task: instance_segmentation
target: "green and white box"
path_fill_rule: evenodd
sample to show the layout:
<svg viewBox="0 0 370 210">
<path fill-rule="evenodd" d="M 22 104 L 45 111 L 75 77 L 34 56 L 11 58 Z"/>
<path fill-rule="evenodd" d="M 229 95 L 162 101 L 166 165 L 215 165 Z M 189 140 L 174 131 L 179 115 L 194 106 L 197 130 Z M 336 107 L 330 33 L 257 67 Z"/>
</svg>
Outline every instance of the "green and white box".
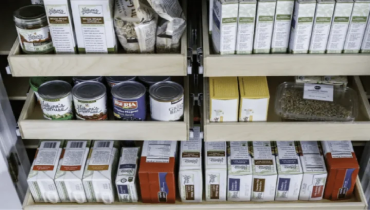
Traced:
<svg viewBox="0 0 370 210">
<path fill-rule="evenodd" d="M 228 158 L 228 178 L 227 201 L 251 201 L 252 182 L 252 169 L 251 165 L 252 163 L 252 159 L 249 153 L 248 146 L 248 142 L 244 141 L 238 141 L 234 142 L 230 142 L 230 155 Z"/>
<path fill-rule="evenodd" d="M 294 17 L 293 15 L 291 34 L 290 42 L 289 47 L 291 53 L 297 54 L 301 53 L 302 54 L 308 53 L 309 46 L 311 38 L 312 28 L 315 14 L 316 4 L 316 0 L 296 0 L 295 2 Z"/>
<path fill-rule="evenodd" d="M 291 23 L 293 12 L 294 4 L 294 0 L 277 0 L 276 11 L 274 25 L 272 41 L 271 52 L 274 53 L 286 53 L 288 52 L 291 27 Z"/>
<path fill-rule="evenodd" d="M 137 184 L 138 158 L 140 147 L 122 147 L 121 150 L 121 155 L 119 159 L 116 180 L 116 185 L 118 194 L 118 198 L 120 202 L 138 202 Z"/>
<path fill-rule="evenodd" d="M 117 49 L 116 37 L 114 29 L 113 20 L 113 12 L 114 0 L 70 0 L 72 9 L 73 19 L 78 48 L 79 53 L 115 53 Z"/>
<path fill-rule="evenodd" d="M 300 158 L 302 166 L 303 172 L 303 176 L 301 188 L 299 196 L 299 200 L 322 200 L 323 195 L 325 188 L 327 176 L 327 170 L 325 164 L 324 158 L 322 152 L 319 147 L 317 141 L 301 141 L 299 144 L 301 155 L 300 153 Z"/>
<path fill-rule="evenodd" d="M 253 145 L 253 153 L 252 170 L 253 178 L 252 197 L 252 201 L 274 201 L 275 197 L 277 174 L 274 147 L 275 142 L 263 141 L 254 141 L 252 145 Z"/>
<path fill-rule="evenodd" d="M 361 53 L 370 53 L 370 18 L 368 18 L 368 21 L 366 29 L 363 40 L 361 48 Z"/>
<path fill-rule="evenodd" d="M 119 142 L 115 141 L 94 141 L 91 149 L 89 154 L 83 177 L 83 183 L 88 202 L 102 202 L 108 204 L 114 202 L 115 194 L 115 190 L 113 185 L 114 177 L 116 173 L 117 160 L 118 152 L 117 147 Z"/>
<path fill-rule="evenodd" d="M 258 0 L 257 9 L 256 21 L 256 25 L 254 41 L 254 47 L 253 52 L 258 54 L 259 53 L 263 54 L 270 53 L 272 37 L 273 28 L 274 24 L 274 20 L 276 5 L 276 0 Z"/>
<path fill-rule="evenodd" d="M 83 174 L 88 154 L 89 153 L 90 141 L 68 141 L 65 146 L 63 154 L 60 160 L 57 172 L 55 178 L 55 182 L 60 198 L 62 202 L 72 202 L 83 203 L 87 202 L 87 201 L 82 181 L 83 177 Z"/>
<path fill-rule="evenodd" d="M 353 6 L 353 0 L 336 0 L 336 3 L 334 13 L 332 20 L 331 28 L 327 47 L 327 53 L 342 53 L 349 25 L 351 15 Z"/>
<path fill-rule="evenodd" d="M 27 180 L 30 191 L 35 202 L 46 202 L 55 203 L 60 202 L 60 198 L 54 180 L 58 168 L 58 164 L 62 151 L 63 141 L 41 141 L 39 147 L 37 151 Z"/>
<path fill-rule="evenodd" d="M 256 0 L 240 0 L 239 6 L 238 23 L 237 37 L 236 54 L 251 54 L 253 50 L 253 42 L 255 25 L 256 9 L 257 4 Z"/>
<path fill-rule="evenodd" d="M 226 192 L 227 184 L 227 169 L 226 146 L 226 142 L 205 142 L 204 145 L 205 157 L 204 162 L 205 160 L 205 183 L 206 201 L 226 201 L 226 197 L 227 191 Z"/>
<path fill-rule="evenodd" d="M 296 146 L 294 141 L 279 141 L 275 143 L 277 144 L 278 154 L 276 158 L 278 175 L 277 184 L 276 195 L 275 200 L 282 201 L 291 201 L 298 200 L 298 198 L 301 186 L 303 174 L 301 163 L 298 155 L 298 151 L 296 150 Z"/>
<path fill-rule="evenodd" d="M 344 53 L 359 53 L 361 48 L 361 45 L 363 40 L 370 11 L 370 0 L 355 0 L 355 2 L 353 8 L 349 26 L 344 46 Z"/>
<path fill-rule="evenodd" d="M 335 0 L 318 0 L 317 3 L 315 16 L 310 46 L 309 51 L 309 53 L 314 54 L 321 54 L 325 53 L 327 45 L 333 15 L 334 11 L 335 4 Z"/>
<path fill-rule="evenodd" d="M 220 55 L 227 54 L 235 54 L 236 40 L 237 27 L 238 7 L 238 0 L 214 0 L 213 15 L 212 39 L 215 52 L 222 54 Z"/>
<path fill-rule="evenodd" d="M 44 0 L 44 4 L 49 25 L 51 35 L 54 48 L 56 53 L 76 53 L 76 44 L 73 27 L 73 23 L 70 6 L 68 0 Z"/>
<path fill-rule="evenodd" d="M 203 189 L 202 158 L 202 140 L 200 137 L 200 127 L 194 127 L 194 137 L 189 139 L 189 141 L 181 141 L 180 155 L 179 182 L 180 196 L 182 202 L 202 202 L 203 194 Z"/>
</svg>

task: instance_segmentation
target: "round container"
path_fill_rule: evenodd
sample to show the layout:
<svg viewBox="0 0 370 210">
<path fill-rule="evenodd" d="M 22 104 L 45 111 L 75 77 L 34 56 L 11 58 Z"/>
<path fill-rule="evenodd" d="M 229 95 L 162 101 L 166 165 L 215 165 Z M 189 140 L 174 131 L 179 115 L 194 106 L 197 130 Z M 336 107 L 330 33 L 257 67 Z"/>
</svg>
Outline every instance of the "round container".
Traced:
<svg viewBox="0 0 370 210">
<path fill-rule="evenodd" d="M 38 93 L 38 89 L 40 86 L 41 85 L 46 82 L 49 81 L 53 80 L 57 80 L 59 78 L 55 77 L 31 77 L 29 81 L 30 86 L 31 88 L 34 92 L 38 101 L 40 101 L 40 99 Z"/>
<path fill-rule="evenodd" d="M 144 121 L 146 118 L 146 100 L 145 93 L 146 95 L 146 90 L 145 86 L 138 82 L 134 81 L 126 81 L 115 85 L 112 89 L 113 105 L 114 115 L 116 119 L 128 121 Z"/>
<path fill-rule="evenodd" d="M 44 114 L 44 118 L 51 120 L 69 120 L 73 118 L 72 97 L 71 91 L 73 87 L 67 82 L 59 80 L 55 80 L 53 81 L 45 82 L 39 87 L 38 91 L 41 103 L 41 107 Z"/>
<path fill-rule="evenodd" d="M 103 83 L 103 76 L 86 76 L 84 77 L 73 77 L 73 81 L 74 85 L 76 85 L 82 82 L 90 81 L 94 81 L 98 82 Z"/>
<path fill-rule="evenodd" d="M 115 76 L 113 77 L 106 77 L 107 82 L 108 84 L 111 88 L 116 85 L 122 82 L 127 81 L 134 81 L 136 78 L 136 76 Z"/>
<path fill-rule="evenodd" d="M 170 81 L 171 79 L 171 77 L 167 76 L 139 76 L 138 78 L 140 82 L 142 82 L 146 87 L 150 87 L 156 83 L 164 81 Z"/>
<path fill-rule="evenodd" d="M 14 12 L 14 19 L 16 27 L 18 34 L 20 45 L 24 53 L 35 54 L 43 54 L 50 53 L 54 51 L 48 23 L 44 7 L 40 5 L 29 5 L 19 9 Z"/>
<path fill-rule="evenodd" d="M 72 92 L 74 105 L 77 119 L 82 120 L 107 120 L 108 116 L 107 115 L 107 98 L 106 89 L 105 85 L 99 82 L 95 81 L 85 81 L 87 82 L 82 82 L 73 87 Z"/>
<path fill-rule="evenodd" d="M 183 115 L 184 110 L 184 91 L 183 87 L 179 84 L 175 82 L 169 81 L 159 82 L 151 86 L 149 90 L 150 97 L 150 101 L 151 117 L 153 120 L 164 121 L 176 121 L 181 119 Z"/>
</svg>

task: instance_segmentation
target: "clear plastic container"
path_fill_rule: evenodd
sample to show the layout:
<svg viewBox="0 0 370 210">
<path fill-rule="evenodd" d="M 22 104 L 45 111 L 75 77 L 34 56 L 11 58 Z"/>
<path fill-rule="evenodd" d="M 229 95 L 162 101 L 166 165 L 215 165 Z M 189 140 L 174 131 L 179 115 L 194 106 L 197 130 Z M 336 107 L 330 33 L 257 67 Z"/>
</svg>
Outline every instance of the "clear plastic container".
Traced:
<svg viewBox="0 0 370 210">
<path fill-rule="evenodd" d="M 276 95 L 275 104 L 275 112 L 283 119 L 288 120 L 311 121 L 354 121 L 358 113 L 358 100 L 356 91 L 350 88 L 334 87 L 333 102 L 325 101 L 303 99 L 304 85 L 291 82 L 286 82 L 279 85 Z"/>
</svg>

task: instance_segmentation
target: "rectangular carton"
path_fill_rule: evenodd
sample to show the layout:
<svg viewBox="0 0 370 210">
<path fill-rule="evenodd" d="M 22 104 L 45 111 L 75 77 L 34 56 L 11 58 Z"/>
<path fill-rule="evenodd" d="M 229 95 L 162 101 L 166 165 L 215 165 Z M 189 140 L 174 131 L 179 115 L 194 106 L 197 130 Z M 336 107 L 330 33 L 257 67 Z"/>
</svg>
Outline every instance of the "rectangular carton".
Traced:
<svg viewBox="0 0 370 210">
<path fill-rule="evenodd" d="M 323 155 L 321 149 L 316 141 L 303 141 L 299 143 L 300 158 L 301 162 L 303 171 L 303 176 L 301 188 L 299 196 L 299 200 L 321 200 L 323 196 L 324 191 L 327 177 L 327 172 Z"/>
<path fill-rule="evenodd" d="M 344 46 L 345 40 L 347 33 L 348 28 L 353 6 L 353 0 L 336 0 L 336 3 L 330 31 L 330 33 L 327 46 L 327 53 L 342 53 Z"/>
<path fill-rule="evenodd" d="M 309 46 L 311 38 L 312 28 L 315 14 L 316 4 L 316 0 L 296 0 L 295 2 L 294 17 L 293 15 L 291 34 L 289 48 L 291 53 L 297 54 L 302 52 L 303 54 L 308 53 Z"/>
<path fill-rule="evenodd" d="M 253 144 L 250 144 L 253 152 L 252 170 L 253 176 L 252 201 L 274 201 L 275 197 L 275 190 L 276 188 L 277 174 L 275 156 L 275 143 L 266 141 L 254 141 Z"/>
<path fill-rule="evenodd" d="M 62 202 L 72 202 L 83 203 L 87 202 L 87 201 L 82 181 L 87 158 L 89 151 L 90 145 L 90 141 L 67 141 L 62 153 L 57 172 L 55 178 L 55 182 L 60 198 Z"/>
<path fill-rule="evenodd" d="M 370 0 L 355 0 L 353 7 L 352 13 L 348 30 L 344 46 L 344 53 L 359 53 L 361 48 L 361 46 L 366 28 L 367 22 L 369 16 L 370 8 Z"/>
<path fill-rule="evenodd" d="M 137 180 L 138 162 L 138 158 L 140 147 L 122 147 L 121 150 L 121 156 L 119 160 L 116 179 L 116 185 L 118 194 L 118 198 L 120 202 L 138 202 L 137 184 Z"/>
<path fill-rule="evenodd" d="M 209 79 L 210 103 L 210 109 L 209 113 L 211 122 L 238 122 L 238 113 L 239 97 L 238 82 L 237 77 L 214 77 Z"/>
<path fill-rule="evenodd" d="M 140 182 L 141 196 L 143 203 L 175 203 L 176 199 L 175 164 L 176 161 L 177 141 L 144 141 L 142 149 L 142 154 L 140 160 L 139 178 Z"/>
<path fill-rule="evenodd" d="M 368 18 L 368 20 L 366 30 L 364 34 L 364 36 L 361 47 L 361 53 L 370 53 L 370 18 Z"/>
<path fill-rule="evenodd" d="M 203 193 L 203 189 L 202 158 L 202 140 L 200 137 L 200 127 L 194 127 L 194 137 L 187 141 L 181 141 L 180 153 L 179 158 L 180 158 L 179 179 L 179 188 L 181 200 L 183 202 L 202 202 Z"/>
<path fill-rule="evenodd" d="M 205 153 L 205 185 L 206 201 L 226 201 L 227 187 L 227 169 L 226 146 L 226 142 L 204 142 L 205 148 L 204 147 Z"/>
<path fill-rule="evenodd" d="M 239 121 L 242 122 L 263 121 L 267 121 L 268 108 L 270 95 L 269 94 L 267 79 L 266 77 L 239 77 L 240 100 L 239 113 Z"/>
<path fill-rule="evenodd" d="M 55 203 L 60 202 L 60 200 L 56 186 L 54 180 L 57 170 L 59 161 L 61 156 L 63 141 L 41 141 L 39 147 L 36 152 L 35 158 L 33 163 L 27 180 L 29 187 L 30 191 L 35 202 L 48 202 Z"/>
<path fill-rule="evenodd" d="M 116 172 L 118 152 L 117 147 L 119 142 L 115 141 L 94 141 L 91 149 L 90 150 L 83 178 L 83 183 L 88 202 L 102 202 L 108 204 L 114 202 L 115 198 L 115 191 L 113 183 Z"/>
<path fill-rule="evenodd" d="M 235 54 L 236 40 L 237 27 L 238 7 L 238 0 L 214 0 L 213 13 L 212 39 L 215 52 L 222 54 L 220 55 L 227 54 Z"/>
<path fill-rule="evenodd" d="M 115 53 L 117 48 L 116 41 L 116 37 L 113 24 L 113 12 L 114 0 L 70 0 L 71 4 L 76 37 L 77 41 L 78 49 L 79 53 Z"/>
<path fill-rule="evenodd" d="M 353 192 L 355 185 L 357 176 L 359 171 L 359 167 L 355 153 L 354 153 L 351 141 L 322 141 L 323 152 L 324 152 L 328 174 L 327 182 L 326 187 L 324 194 L 324 198 L 333 200 L 344 199 L 348 199 L 352 197 Z"/>
<path fill-rule="evenodd" d="M 317 3 L 315 16 L 310 46 L 309 51 L 309 53 L 314 54 L 321 54 L 325 53 L 327 45 L 333 15 L 335 4 L 335 0 L 318 0 Z"/>
<path fill-rule="evenodd" d="M 276 195 L 275 200 L 282 201 L 291 201 L 298 200 L 298 198 L 301 186 L 303 174 L 302 168 L 296 145 L 294 141 L 276 141 L 278 153 L 276 157 L 277 167 L 278 176 L 277 183 Z"/>
<path fill-rule="evenodd" d="M 54 48 L 56 53 L 76 53 L 76 47 L 77 49 L 74 33 L 73 27 L 73 23 L 70 6 L 68 0 L 44 0 L 44 4 L 49 25 L 51 35 Z"/>
<path fill-rule="evenodd" d="M 255 25 L 256 7 L 257 5 L 256 0 L 240 0 L 239 6 L 238 19 L 237 41 L 236 48 L 236 54 L 251 54 L 253 50 L 253 42 Z"/>
<path fill-rule="evenodd" d="M 244 141 L 239 142 L 230 142 L 230 154 L 228 158 L 228 180 L 227 197 L 228 201 L 251 201 L 252 181 L 252 169 L 251 165 L 252 163 L 252 159 L 249 153 L 248 146 L 248 142 Z"/>
<path fill-rule="evenodd" d="M 276 0 L 258 0 L 257 10 L 256 21 L 256 25 L 254 41 L 254 48 L 253 52 L 256 53 L 270 53 L 270 52 L 274 22 L 275 11 L 276 5 Z"/>
<path fill-rule="evenodd" d="M 214 0 L 209 0 L 209 12 L 208 10 L 209 14 L 209 34 L 212 34 L 213 20 L 213 10 Z"/>
<path fill-rule="evenodd" d="M 291 27 L 291 23 L 293 12 L 294 4 L 294 0 L 277 0 L 274 25 L 271 50 L 272 53 L 286 53 L 288 52 Z"/>
</svg>

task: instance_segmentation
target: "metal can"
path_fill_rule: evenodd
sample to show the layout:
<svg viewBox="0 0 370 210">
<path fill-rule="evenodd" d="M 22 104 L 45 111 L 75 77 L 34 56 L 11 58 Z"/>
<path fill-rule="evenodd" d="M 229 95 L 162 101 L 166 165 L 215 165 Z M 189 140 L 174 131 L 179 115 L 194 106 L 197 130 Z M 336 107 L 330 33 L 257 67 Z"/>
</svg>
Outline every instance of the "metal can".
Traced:
<svg viewBox="0 0 370 210">
<path fill-rule="evenodd" d="M 51 120 L 70 120 L 73 118 L 72 97 L 71 91 L 73 87 L 69 83 L 61 80 L 53 80 L 55 81 L 44 82 L 38 89 L 38 93 L 41 100 L 41 107 L 45 118 Z"/>
<path fill-rule="evenodd" d="M 120 120 L 131 121 L 144 121 L 146 118 L 146 100 L 145 93 L 146 95 L 146 90 L 145 86 L 138 82 L 134 81 L 127 81 L 118 84 L 113 87 L 111 92 L 113 97 L 113 109 L 115 118 Z"/>
<path fill-rule="evenodd" d="M 103 76 L 86 76 L 84 77 L 73 77 L 73 81 L 74 85 L 76 85 L 82 82 L 91 81 L 96 81 L 102 83 L 103 83 Z"/>
<path fill-rule="evenodd" d="M 76 113 L 76 118 L 82 120 L 108 120 L 107 109 L 107 98 L 106 89 L 105 85 L 99 82 L 95 81 L 85 81 L 87 82 L 82 82 L 76 85 L 72 90 L 73 100 Z"/>
<path fill-rule="evenodd" d="M 171 79 L 171 77 L 167 76 L 139 76 L 138 78 L 146 87 L 150 87 L 155 84 L 159 82 L 166 81 L 170 81 Z"/>
<path fill-rule="evenodd" d="M 59 78 L 55 77 L 31 77 L 29 81 L 30 86 L 31 88 L 34 92 L 38 101 L 40 101 L 40 99 L 38 93 L 38 89 L 40 86 L 41 85 L 46 82 L 49 81 L 53 80 L 57 80 Z"/>
<path fill-rule="evenodd" d="M 163 82 L 159 82 L 151 86 L 149 90 L 150 98 L 150 103 L 151 117 L 153 120 L 164 121 L 176 121 L 181 119 L 183 115 L 184 110 L 184 91 L 183 87 L 179 84 L 175 82 L 169 81 L 165 81 Z"/>
<path fill-rule="evenodd" d="M 107 82 L 108 84 L 111 88 L 116 85 L 122 82 L 129 81 L 134 81 L 136 78 L 136 76 L 112 76 L 114 77 L 108 76 L 110 77 L 106 77 Z"/>
</svg>

